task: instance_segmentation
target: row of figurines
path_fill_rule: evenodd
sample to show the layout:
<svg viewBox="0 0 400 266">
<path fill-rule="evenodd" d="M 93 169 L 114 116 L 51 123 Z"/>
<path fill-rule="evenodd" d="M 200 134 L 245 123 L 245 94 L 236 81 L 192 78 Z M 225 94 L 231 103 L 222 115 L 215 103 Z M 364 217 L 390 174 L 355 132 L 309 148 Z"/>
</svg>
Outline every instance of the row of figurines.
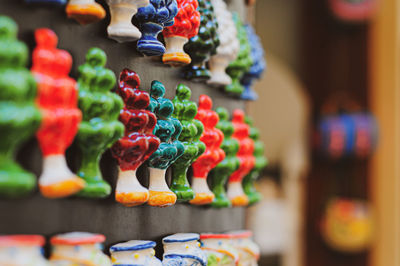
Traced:
<svg viewBox="0 0 400 266">
<path fill-rule="evenodd" d="M 211 204 L 216 207 L 243 206 L 257 202 L 261 197 L 254 187 L 254 183 L 266 165 L 263 143 L 259 139 L 259 131 L 253 127 L 250 119 L 246 119 L 243 111 L 235 110 L 230 122 L 227 110 L 221 107 L 213 111 L 211 98 L 205 94 L 200 96 L 198 105 L 191 100 L 191 90 L 183 84 L 177 85 L 175 97 L 172 101 L 164 97 L 165 87 L 160 81 L 152 81 L 150 92 L 139 90 L 140 82 L 138 74 L 126 68 L 120 74 L 116 93 L 111 92 L 117 82 L 114 72 L 106 68 L 106 54 L 100 48 L 91 48 L 86 55 L 86 62 L 79 66 L 77 81 L 68 76 L 72 65 L 72 58 L 68 52 L 57 48 L 57 37 L 53 31 L 45 28 L 36 30 L 35 37 L 37 44 L 33 52 L 31 72 L 25 68 L 28 52 L 26 46 L 16 39 L 16 24 L 8 17 L 0 17 L 0 83 L 2 87 L 0 94 L 0 195 L 13 197 L 25 194 L 35 187 L 36 177 L 19 166 L 13 158 L 18 145 L 35 133 L 43 155 L 43 169 L 38 182 L 41 193 L 48 198 L 59 198 L 75 195 L 92 198 L 102 198 L 111 195 L 111 187 L 103 178 L 98 164 L 102 155 L 109 147 L 120 168 L 115 195 L 117 201 L 127 206 L 133 206 L 145 203 L 154 206 L 171 206 L 178 200 L 198 205 Z M 80 147 L 82 157 L 81 166 L 76 174 L 70 171 L 65 160 L 65 152 L 74 140 Z M 136 176 L 136 171 L 145 161 L 150 170 L 149 190 L 142 186 Z M 165 172 L 172 165 L 172 182 L 170 190 L 165 179 Z M 192 187 L 188 182 L 187 174 L 190 165 L 193 171 Z M 208 188 L 207 179 L 209 175 L 212 181 L 212 191 Z M 224 189 L 228 180 L 228 194 Z"/>
<path fill-rule="evenodd" d="M 257 95 L 252 88 L 255 79 L 260 77 L 265 68 L 264 51 L 257 35 L 250 25 L 243 26 L 237 14 L 232 15 L 223 0 L 106 0 L 110 10 L 111 20 L 107 30 L 109 37 L 119 42 L 137 41 L 137 50 L 147 56 L 161 56 L 164 63 L 173 66 L 186 66 L 183 70 L 185 78 L 196 81 L 205 81 L 214 86 L 223 88 L 228 93 L 234 96 L 240 96 L 244 99 L 255 100 Z M 76 19 L 81 23 L 86 24 L 104 18 L 106 13 L 102 7 L 93 0 L 70 0 L 66 8 L 67 15 Z M 58 0 L 24 0 L 30 3 L 67 2 Z M 157 38 L 161 30 L 166 47 Z"/>
<path fill-rule="evenodd" d="M 51 253 L 48 261 L 43 254 L 43 246 L 45 242 L 45 238 L 39 235 L 12 235 L 0 236 L 0 265 L 17 266 L 71 266 L 75 265 L 106 266 L 160 266 L 165 265 L 196 266 L 233 266 L 237 265 L 246 266 L 256 266 L 259 258 L 259 247 L 251 239 L 252 235 L 251 231 L 235 231 L 221 234 L 207 233 L 203 234 L 189 233 L 179 233 L 162 238 L 164 252 L 162 262 L 156 257 L 154 249 L 156 245 L 155 241 L 133 240 L 113 245 L 109 249 L 111 259 L 102 252 L 102 244 L 105 240 L 104 235 L 84 232 L 74 232 L 57 235 L 50 239 L 51 246 Z"/>
</svg>

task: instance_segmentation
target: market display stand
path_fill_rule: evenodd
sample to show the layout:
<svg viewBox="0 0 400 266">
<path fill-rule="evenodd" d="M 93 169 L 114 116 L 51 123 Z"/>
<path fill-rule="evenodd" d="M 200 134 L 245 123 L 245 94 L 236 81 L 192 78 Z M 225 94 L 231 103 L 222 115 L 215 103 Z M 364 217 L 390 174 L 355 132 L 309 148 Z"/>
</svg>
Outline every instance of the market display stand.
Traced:
<svg viewBox="0 0 400 266">
<path fill-rule="evenodd" d="M 106 245 L 131 239 L 141 239 L 160 240 L 163 236 L 178 232 L 220 232 L 244 228 L 245 208 L 213 209 L 209 207 L 197 207 L 186 204 L 180 204 L 167 208 L 161 208 L 146 206 L 127 208 L 115 202 L 113 193 L 108 199 L 96 200 L 80 198 L 72 198 L 53 200 L 43 198 L 37 190 L 32 195 L 25 198 L 13 200 L 0 200 L 0 234 L 13 234 L 32 233 L 50 236 L 61 232 L 78 231 L 85 231 L 102 233 L 107 237 Z M 152 80 L 156 79 L 162 82 L 166 88 L 166 97 L 172 99 L 175 94 L 176 85 L 182 82 L 189 86 L 192 90 L 192 100 L 198 102 L 199 95 L 206 94 L 212 97 L 215 107 L 220 106 L 227 108 L 230 112 L 235 108 L 245 108 L 245 102 L 240 100 L 231 98 L 220 91 L 203 83 L 194 83 L 183 80 L 181 76 L 182 68 L 171 68 L 163 64 L 159 57 L 144 57 L 136 51 L 136 43 L 126 43 L 120 44 L 107 37 L 106 29 L 109 22 L 109 15 L 100 22 L 85 26 L 81 26 L 74 21 L 67 18 L 63 7 L 26 5 L 23 0 L 2 0 L 0 6 L 0 14 L 9 16 L 19 24 L 19 39 L 27 43 L 31 52 L 35 45 L 33 33 L 36 28 L 46 27 L 55 31 L 59 38 L 59 48 L 67 50 L 73 57 L 72 77 L 77 79 L 77 69 L 84 61 L 87 50 L 92 47 L 99 47 L 106 52 L 108 59 L 106 67 L 114 71 L 118 75 L 126 67 L 136 71 L 141 79 L 141 88 L 148 90 Z M 18 160 L 26 169 L 39 175 L 41 171 L 42 159 L 36 140 L 32 139 L 19 150 Z M 115 188 L 117 173 L 117 164 L 108 150 L 103 156 L 101 163 L 101 168 L 105 179 Z M 67 152 L 68 165 L 75 171 L 79 168 L 81 154 L 75 143 Z M 143 184 L 147 185 L 148 174 L 146 167 L 141 167 L 138 175 Z M 235 4 L 235 8 L 241 5 L 242 0 L 231 0 L 229 4 Z M 107 9 L 104 1 L 98 1 Z"/>
</svg>

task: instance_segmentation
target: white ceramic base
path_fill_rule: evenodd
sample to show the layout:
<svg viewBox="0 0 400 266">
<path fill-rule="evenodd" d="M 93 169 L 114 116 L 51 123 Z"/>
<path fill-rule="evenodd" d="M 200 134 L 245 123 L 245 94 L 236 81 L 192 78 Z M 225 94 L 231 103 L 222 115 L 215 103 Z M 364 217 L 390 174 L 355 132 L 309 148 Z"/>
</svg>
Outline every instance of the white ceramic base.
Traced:
<svg viewBox="0 0 400 266">
<path fill-rule="evenodd" d="M 147 244 L 148 241 L 130 240 L 132 241 L 124 242 L 117 245 L 122 248 L 126 246 L 126 250 L 116 251 L 110 251 L 113 265 L 134 265 L 157 266 L 162 266 L 161 261 L 155 257 L 155 251 L 153 248 L 139 249 L 134 249 L 132 250 L 128 248 L 134 245 L 138 246 Z"/>
<path fill-rule="evenodd" d="M 39 178 L 39 186 L 47 186 L 69 180 L 77 176 L 68 168 L 65 157 L 64 155 L 50 155 L 43 158 L 43 171 Z"/>
<path fill-rule="evenodd" d="M 241 182 L 229 182 L 227 188 L 227 195 L 230 200 L 231 200 L 237 197 L 245 195 Z"/>
<path fill-rule="evenodd" d="M 141 185 L 136 176 L 136 170 L 123 171 L 120 169 L 115 193 L 116 199 L 119 202 L 129 207 L 139 205 L 144 203 L 148 201 L 149 196 L 149 192 L 146 188 Z"/>
<path fill-rule="evenodd" d="M 188 42 L 188 38 L 183 37 L 179 36 L 172 36 L 170 37 L 164 38 L 165 42 L 166 49 L 165 54 L 181 53 L 185 53 L 183 49 L 184 45 Z"/>
<path fill-rule="evenodd" d="M 0 247 L 0 264 L 5 266 L 9 265 L 11 266 L 24 265 L 45 266 L 49 265 L 47 261 L 43 256 L 41 251 L 41 247 L 37 246 L 26 246 L 23 245 L 19 246 L 14 246 L 16 247 L 6 246 Z"/>
<path fill-rule="evenodd" d="M 232 79 L 230 77 L 225 71 L 229 64 L 229 57 L 218 55 L 216 55 L 211 57 L 209 61 L 209 68 L 211 72 L 211 79 L 206 82 L 209 84 L 215 86 L 224 86 L 228 85 L 232 83 Z"/>
<path fill-rule="evenodd" d="M 152 191 L 164 192 L 164 191 L 168 192 L 172 192 L 169 188 L 166 182 L 165 177 L 166 169 L 149 168 L 150 175 L 149 178 L 149 190 Z"/>
<path fill-rule="evenodd" d="M 68 5 L 94 5 L 97 3 L 93 0 L 69 0 Z"/>
</svg>

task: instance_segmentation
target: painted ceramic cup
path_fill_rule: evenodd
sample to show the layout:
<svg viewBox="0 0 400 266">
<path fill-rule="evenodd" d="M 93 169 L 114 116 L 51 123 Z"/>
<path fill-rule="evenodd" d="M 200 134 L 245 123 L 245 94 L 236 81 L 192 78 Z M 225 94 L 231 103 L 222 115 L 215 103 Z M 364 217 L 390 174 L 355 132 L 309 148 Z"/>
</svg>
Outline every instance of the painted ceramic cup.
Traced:
<svg viewBox="0 0 400 266">
<path fill-rule="evenodd" d="M 66 7 L 66 12 L 68 17 L 76 20 L 80 24 L 84 25 L 96 22 L 105 18 L 106 12 L 103 7 L 99 4 L 94 1 L 96 0 L 70 0 Z"/>
<path fill-rule="evenodd" d="M 230 77 L 226 72 L 226 68 L 228 67 L 229 63 L 236 59 L 237 55 L 239 51 L 239 41 L 237 37 L 237 32 L 235 24 L 233 20 L 232 13 L 228 9 L 226 3 L 222 0 L 211 0 L 211 2 L 214 7 L 216 18 L 218 23 L 218 27 L 217 32 L 219 36 L 220 41 L 220 45 L 217 47 L 216 54 L 212 56 L 209 61 L 209 67 L 211 74 L 211 79 L 207 81 L 209 85 L 210 84 L 216 86 L 222 86 L 229 85 L 232 81 Z"/>
<path fill-rule="evenodd" d="M 47 266 L 49 265 L 47 261 L 44 257 L 42 247 L 44 245 L 45 241 L 44 237 L 39 235 L 5 235 L 0 237 L 0 265 L 9 266 Z"/>
<path fill-rule="evenodd" d="M 224 139 L 223 132 L 215 127 L 219 121 L 219 117 L 217 113 L 212 110 L 212 101 L 210 97 L 206 95 L 200 95 L 198 112 L 195 118 L 202 122 L 204 127 L 204 130 L 200 139 L 205 145 L 206 149 L 204 153 L 198 157 L 192 165 L 193 174 L 192 183 L 192 188 L 195 193 L 195 197 L 190 202 L 191 204 L 200 205 L 208 204 L 212 203 L 215 197 L 208 187 L 207 181 L 208 173 L 225 158 L 225 152 L 220 147 Z"/>
<path fill-rule="evenodd" d="M 118 42 L 123 42 L 136 41 L 141 37 L 141 33 L 137 27 L 132 24 L 132 18 L 140 7 L 144 7 L 149 4 L 149 0 L 106 0 L 107 3 L 110 9 L 111 20 L 107 30 L 109 38 L 116 40 Z"/>
<path fill-rule="evenodd" d="M 258 266 L 258 261 L 260 257 L 260 251 L 259 247 L 252 239 L 252 232 L 247 230 L 242 230 L 240 231 L 232 231 L 227 233 L 231 235 L 231 244 L 235 249 L 239 251 L 239 265 L 248 266 Z"/>
<path fill-rule="evenodd" d="M 154 113 L 146 110 L 150 103 L 150 95 L 146 92 L 139 89 L 140 81 L 139 77 L 133 70 L 125 69 L 120 73 L 118 93 L 126 104 L 120 114 L 119 120 L 125 125 L 125 135 L 116 142 L 114 144 L 112 148 L 112 155 L 118 160 L 119 166 L 119 172 L 115 195 L 116 201 L 128 207 L 139 205 L 147 202 L 149 198 L 149 194 L 148 189 L 142 186 L 139 182 L 136 175 L 137 168 L 149 158 L 158 148 L 160 144 L 160 139 L 153 135 L 153 131 L 156 125 L 157 119 Z"/>
<path fill-rule="evenodd" d="M 162 239 L 164 249 L 163 260 L 163 266 L 171 266 L 175 265 L 188 266 L 207 266 L 207 257 L 205 253 L 201 250 L 199 241 L 199 235 L 192 233 L 180 233 L 172 235 L 166 237 Z"/>
<path fill-rule="evenodd" d="M 232 235 L 228 234 L 220 234 L 206 233 L 202 233 L 200 236 L 201 246 L 202 250 L 206 253 L 207 256 L 208 266 L 231 266 L 238 265 L 239 261 L 239 251 L 231 245 L 232 240 Z"/>
<path fill-rule="evenodd" d="M 37 133 L 37 137 L 43 156 L 43 171 L 39 179 L 39 185 L 41 193 L 46 197 L 55 198 L 70 196 L 81 190 L 85 186 L 85 182 L 70 171 L 67 165 L 65 157 L 65 151 L 71 144 L 77 132 L 82 116 L 82 112 L 77 108 L 78 100 L 78 92 L 75 80 L 68 76 L 72 65 L 72 57 L 67 51 L 56 48 L 58 39 L 55 33 L 49 29 L 43 28 L 35 31 L 35 37 L 37 45 L 34 50 L 32 58 L 33 64 L 31 70 L 37 82 L 38 90 L 37 103 L 42 113 L 43 118 L 41 126 Z"/>
<path fill-rule="evenodd" d="M 57 235 L 51 238 L 50 242 L 52 246 L 52 250 L 50 258 L 51 265 L 56 266 L 85 265 L 107 266 L 111 266 L 111 259 L 102 252 L 102 244 L 105 240 L 104 236 L 100 234 L 95 234 L 84 232 L 72 232 L 69 233 Z"/>
<path fill-rule="evenodd" d="M 110 249 L 112 264 L 114 266 L 140 265 L 141 266 L 162 266 L 161 261 L 155 257 L 155 252 L 154 248 L 156 245 L 156 243 L 152 241 L 133 240 L 121 243 L 111 246 Z"/>
<path fill-rule="evenodd" d="M 166 50 L 162 58 L 163 63 L 173 66 L 180 66 L 189 64 L 191 60 L 190 56 L 184 52 L 183 47 L 187 43 L 189 39 L 197 35 L 198 33 L 200 22 L 200 14 L 197 10 L 198 6 L 197 0 L 177 0 L 178 8 L 178 13 L 175 18 L 175 22 L 174 25 L 164 28 L 163 33 L 164 38 L 166 46 Z"/>
</svg>

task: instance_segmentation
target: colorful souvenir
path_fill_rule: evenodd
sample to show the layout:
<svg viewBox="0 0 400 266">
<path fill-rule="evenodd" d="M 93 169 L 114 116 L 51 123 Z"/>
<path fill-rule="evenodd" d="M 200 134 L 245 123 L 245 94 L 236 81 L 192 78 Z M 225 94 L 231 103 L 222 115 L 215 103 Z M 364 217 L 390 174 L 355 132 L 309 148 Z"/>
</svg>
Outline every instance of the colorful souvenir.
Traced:
<svg viewBox="0 0 400 266">
<path fill-rule="evenodd" d="M 132 17 L 137 13 L 138 8 L 147 6 L 149 4 L 149 0 L 106 0 L 110 10 L 111 21 L 107 29 L 108 34 L 109 38 L 113 39 L 118 42 L 125 42 L 134 41 L 138 40 L 141 36 L 140 31 L 132 23 Z"/>
<path fill-rule="evenodd" d="M 215 196 L 212 206 L 218 208 L 227 207 L 231 207 L 231 202 L 227 196 L 225 189 L 225 185 L 230 175 L 239 168 L 240 162 L 236 155 L 239 149 L 239 142 L 235 139 L 231 137 L 234 132 L 234 128 L 233 124 L 229 120 L 229 115 L 227 110 L 223 107 L 219 107 L 215 110 L 219 116 L 219 123 L 215 126 L 222 131 L 224 135 L 224 140 L 222 143 L 221 147 L 224 151 L 226 155 L 224 160 L 218 164 L 215 168 L 211 170 L 210 175 L 212 182 L 212 190 Z"/>
<path fill-rule="evenodd" d="M 211 74 L 211 79 L 206 82 L 212 85 L 219 86 L 223 85 L 223 86 L 231 84 L 232 81 L 230 77 L 226 72 L 226 68 L 228 67 L 229 63 L 235 60 L 239 51 L 239 41 L 237 37 L 237 32 L 235 24 L 233 20 L 232 13 L 228 9 L 226 3 L 222 0 L 211 0 L 211 2 L 214 7 L 216 18 L 217 18 L 218 26 L 217 32 L 220 40 L 220 45 L 217 47 L 216 54 L 211 57 L 208 63 Z"/>
<path fill-rule="evenodd" d="M 179 120 L 171 117 L 174 110 L 173 103 L 168 99 L 164 98 L 165 88 L 161 82 L 157 81 L 153 81 L 151 86 L 150 93 L 151 98 L 148 110 L 156 114 L 157 118 L 157 123 L 153 131 L 154 134 L 160 139 L 161 143 L 157 150 L 152 154 L 148 160 L 148 162 L 150 173 L 149 197 L 148 204 L 152 206 L 157 206 L 161 207 L 168 206 L 175 204 L 177 197 L 168 187 L 165 178 L 166 169 L 177 160 L 184 153 L 185 147 L 178 139 L 182 130 L 182 126 Z"/>
<path fill-rule="evenodd" d="M 184 144 L 185 148 L 184 154 L 176 160 L 176 161 L 172 166 L 172 180 L 171 189 L 177 196 L 178 201 L 188 201 L 193 199 L 195 195 L 189 184 L 187 177 L 187 171 L 190 166 L 200 155 L 204 153 L 206 147 L 204 143 L 199 140 L 203 132 L 203 124 L 198 120 L 193 118 L 197 115 L 197 105 L 193 102 L 189 100 L 191 96 L 191 90 L 186 86 L 182 84 L 178 84 L 176 91 L 176 97 L 173 99 L 174 109 L 173 117 L 179 120 L 182 124 L 183 129 L 178 139 Z"/>
<path fill-rule="evenodd" d="M 260 133 L 258 129 L 253 126 L 253 122 L 250 117 L 246 117 L 246 122 L 250 127 L 250 137 L 254 142 L 254 150 L 253 154 L 255 158 L 255 163 L 254 167 L 249 174 L 245 176 L 242 183 L 245 193 L 248 197 L 250 206 L 251 205 L 258 202 L 261 200 L 262 196 L 256 189 L 254 185 L 256 181 L 260 176 L 261 173 L 267 164 L 267 160 L 264 154 L 264 143 L 259 140 Z"/>
<path fill-rule="evenodd" d="M 50 242 L 52 246 L 52 251 L 49 259 L 52 266 L 77 265 L 85 265 L 108 266 L 112 265 L 109 257 L 102 252 L 102 244 L 105 240 L 104 235 L 84 232 L 73 232 L 57 235 L 51 238 Z"/>
<path fill-rule="evenodd" d="M 235 61 L 231 62 L 226 70 L 226 71 L 231 78 L 233 82 L 225 87 L 225 91 L 230 94 L 237 96 L 239 96 L 243 93 L 244 89 L 240 82 L 241 78 L 243 77 L 244 73 L 248 72 L 253 63 L 250 52 L 251 50 L 247 37 L 246 31 L 239 18 L 238 14 L 234 13 L 233 17 L 237 31 L 237 38 L 239 39 L 240 47 L 238 55 Z"/>
<path fill-rule="evenodd" d="M 241 79 L 241 83 L 245 89 L 241 96 L 242 99 L 249 100 L 257 100 L 258 96 L 256 92 L 253 89 L 255 79 L 260 79 L 266 67 L 266 64 L 264 54 L 264 50 L 262 46 L 261 42 L 258 36 L 253 28 L 249 23 L 245 27 L 247 34 L 248 40 L 251 48 L 251 52 L 252 64 L 249 70 L 245 73 Z"/>
<path fill-rule="evenodd" d="M 245 0 L 246 5 L 251 6 L 255 4 L 256 2 L 256 0 Z"/>
<path fill-rule="evenodd" d="M 44 257 L 42 248 L 45 242 L 44 237 L 39 235 L 5 235 L 0 237 L 0 265 L 9 266 L 47 266 L 49 265 L 47 261 Z"/>
<path fill-rule="evenodd" d="M 162 262 L 163 266 L 173 266 L 177 265 L 184 266 L 207 266 L 207 257 L 205 253 L 201 250 L 199 241 L 199 235 L 192 233 L 179 233 L 172 235 L 166 237 L 162 240 L 164 248 L 163 260 Z"/>
<path fill-rule="evenodd" d="M 96 0 L 70 0 L 66 7 L 66 12 L 68 17 L 76 20 L 80 24 L 84 25 L 96 22 L 105 18 L 106 12 L 103 7 L 99 4 L 94 1 Z"/>
<path fill-rule="evenodd" d="M 186 67 L 183 74 L 186 79 L 197 81 L 201 81 L 210 79 L 211 75 L 209 71 L 206 67 L 206 63 L 209 60 L 210 56 L 216 54 L 216 50 L 220 42 L 217 32 L 218 26 L 213 7 L 209 0 L 198 0 L 199 5 L 197 10 L 200 12 L 201 17 L 199 31 L 197 35 L 189 39 L 189 40 L 184 46 L 184 50 L 191 57 L 191 61 L 190 65 Z"/>
<path fill-rule="evenodd" d="M 353 23 L 358 22 L 362 22 L 367 20 L 373 17 L 377 10 L 379 5 L 378 0 L 356 0 L 358 1 L 352 0 L 328 0 L 330 8 L 334 15 L 340 20 Z"/>
<path fill-rule="evenodd" d="M 125 135 L 114 144 L 112 148 L 113 156 L 118 160 L 119 166 L 119 174 L 116 188 L 115 197 L 117 201 L 128 207 L 143 204 L 149 199 L 149 193 L 147 189 L 140 184 L 136 176 L 136 169 L 151 156 L 156 151 L 160 144 L 160 140 L 152 134 L 157 122 L 156 116 L 151 112 L 145 109 L 150 105 L 150 97 L 148 93 L 139 89 L 140 83 L 139 77 L 133 70 L 125 69 L 120 73 L 118 93 L 122 98 L 125 104 L 119 118 L 121 122 L 125 125 Z"/>
<path fill-rule="evenodd" d="M 212 101 L 210 97 L 206 95 L 201 95 L 199 99 L 199 105 L 198 112 L 195 118 L 202 122 L 204 127 L 204 130 L 200 139 L 206 146 L 205 152 L 197 158 L 197 159 L 192 165 L 193 174 L 192 183 L 192 188 L 195 193 L 195 198 L 189 202 L 192 204 L 199 205 L 209 204 L 213 202 L 215 196 L 209 189 L 207 182 L 208 173 L 225 158 L 225 152 L 220 147 L 224 139 L 224 135 L 222 131 L 217 128 L 215 128 L 219 120 L 218 114 L 212 110 Z"/>
<path fill-rule="evenodd" d="M 324 240 L 329 246 L 336 250 L 344 252 L 357 252 L 365 250 L 371 243 L 373 236 L 374 227 L 373 214 L 369 204 L 363 201 L 343 198 L 335 198 L 329 202 L 322 219 L 321 226 L 321 232 Z"/>
<path fill-rule="evenodd" d="M 67 165 L 65 157 L 65 151 L 72 142 L 77 132 L 82 115 L 77 106 L 78 98 L 78 92 L 75 80 L 68 76 L 72 65 L 72 57 L 67 51 L 56 48 L 58 41 L 56 34 L 49 29 L 43 28 L 35 31 L 35 37 L 37 45 L 33 52 L 33 56 L 32 60 L 33 64 L 31 70 L 35 77 L 38 85 L 38 90 L 37 103 L 42 113 L 43 118 L 41 126 L 37 134 L 37 138 L 43 154 L 43 170 L 39 180 L 39 186 L 43 195 L 50 198 L 56 198 L 69 196 L 79 191 L 85 186 L 85 182 L 70 171 Z"/>
<path fill-rule="evenodd" d="M 129 265 L 152 266 L 162 266 L 161 261 L 155 257 L 155 252 L 154 248 L 157 244 L 155 242 L 151 241 L 132 240 L 126 242 L 117 244 L 110 247 L 111 258 L 113 266 L 125 266 Z"/>
<path fill-rule="evenodd" d="M 177 14 L 178 10 L 176 0 L 150 0 L 150 2 L 147 6 L 139 8 L 137 13 L 134 18 L 137 23 L 140 30 L 142 34 L 141 38 L 137 41 L 137 50 L 142 53 L 149 56 L 161 55 L 165 53 L 165 48 L 163 44 L 159 41 L 157 39 L 158 34 L 162 31 L 164 27 L 171 26 L 174 24 L 174 18 Z"/>
<path fill-rule="evenodd" d="M 78 90 L 79 88 L 79 100 L 78 105 L 82 112 L 83 118 L 77 136 L 78 143 L 81 148 L 82 158 L 81 168 L 78 171 L 78 175 L 85 180 L 86 184 L 85 188 L 79 192 L 79 196 L 99 198 L 108 196 L 111 192 L 111 188 L 109 184 L 103 180 L 99 165 L 101 157 L 105 150 L 111 147 L 114 142 L 123 136 L 124 132 L 124 125 L 118 121 L 118 117 L 123 105 L 122 99 L 116 94 L 109 91 L 115 86 L 116 80 L 115 74 L 110 70 L 105 68 L 106 60 L 106 55 L 103 50 L 96 48 L 91 48 L 86 55 L 86 62 L 79 67 Z"/>
<path fill-rule="evenodd" d="M 232 239 L 232 235 L 228 234 L 222 234 L 204 233 L 200 235 L 201 246 L 202 250 L 206 253 L 207 256 L 208 266 L 230 266 L 239 265 L 239 251 L 231 245 Z"/>
<path fill-rule="evenodd" d="M 255 163 L 255 159 L 253 155 L 254 149 L 254 141 L 249 137 L 250 129 L 249 125 L 245 123 L 244 111 L 237 109 L 233 111 L 232 121 L 234 128 L 234 132 L 232 138 L 236 139 L 239 143 L 239 150 L 237 156 L 240 162 L 240 166 L 236 171 L 232 173 L 229 179 L 228 186 L 228 197 L 231 201 L 233 206 L 246 206 L 249 202 L 247 195 L 243 192 L 242 182 L 243 178 L 254 168 Z"/>
<path fill-rule="evenodd" d="M 66 4 L 67 2 L 67 0 L 25 0 L 26 3 L 31 3 L 36 4 L 40 3 L 41 4 L 52 4 L 59 5 L 61 6 Z"/>
<path fill-rule="evenodd" d="M 0 95 L 0 196 L 6 196 L 13 197 L 25 194 L 31 191 L 34 187 L 36 183 L 36 178 L 33 174 L 26 171 L 14 160 L 16 150 L 19 145 L 33 135 L 39 126 L 41 118 L 40 112 L 34 103 L 34 99 L 36 95 L 36 84 L 34 79 L 29 70 L 25 68 L 28 58 L 28 49 L 25 44 L 17 40 L 17 34 L 18 28 L 16 23 L 11 19 L 5 16 L 0 16 L 0 82 L 1 86 Z"/>
<path fill-rule="evenodd" d="M 176 0 L 178 5 L 178 13 L 173 21 L 175 21 L 173 25 L 165 28 L 164 27 L 163 34 L 166 46 L 166 50 L 162 58 L 163 63 L 173 66 L 180 66 L 189 64 L 191 60 L 190 56 L 184 52 L 183 47 L 187 43 L 189 39 L 197 35 L 198 33 L 200 22 L 200 14 L 197 10 L 198 4 L 197 0 Z"/>
<path fill-rule="evenodd" d="M 258 261 L 260 257 L 260 251 L 259 247 L 252 239 L 252 231 L 243 230 L 241 231 L 232 231 L 227 233 L 231 235 L 231 245 L 239 251 L 239 265 L 256 266 L 258 265 Z"/>
</svg>

